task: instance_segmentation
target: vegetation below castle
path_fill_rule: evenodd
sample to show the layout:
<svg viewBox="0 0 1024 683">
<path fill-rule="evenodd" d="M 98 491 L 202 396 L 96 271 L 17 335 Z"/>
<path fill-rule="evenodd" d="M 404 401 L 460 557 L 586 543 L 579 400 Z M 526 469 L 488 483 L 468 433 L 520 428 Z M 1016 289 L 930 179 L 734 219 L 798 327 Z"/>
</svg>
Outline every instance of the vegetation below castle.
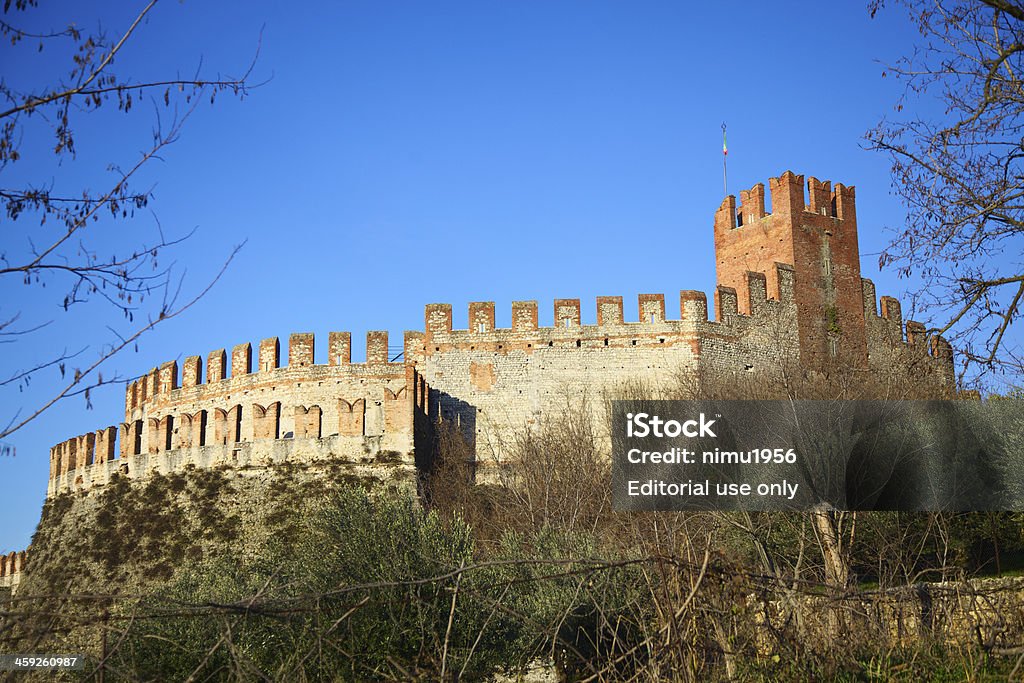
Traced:
<svg viewBox="0 0 1024 683">
<path fill-rule="evenodd" d="M 283 465 L 259 472 L 196 469 L 133 483 L 121 480 L 89 495 L 64 494 L 49 501 L 33 544 L 32 563 L 15 599 L 6 603 L 0 623 L 0 650 L 87 652 L 91 678 L 102 660 L 105 680 L 481 680 L 547 666 L 571 680 L 984 680 L 1011 672 L 1024 631 L 1019 612 L 1024 585 L 1013 578 L 964 580 L 971 574 L 1013 569 L 1024 555 L 1020 515 L 859 513 L 841 551 L 852 579 L 844 586 L 832 580 L 819 528 L 808 514 L 613 514 L 609 508 L 606 461 L 584 410 L 572 411 L 515 441 L 516 458 L 493 486 L 468 485 L 465 444 L 455 430 L 441 429 L 426 511 L 408 487 L 352 479 L 342 467 L 315 470 Z"/>
</svg>

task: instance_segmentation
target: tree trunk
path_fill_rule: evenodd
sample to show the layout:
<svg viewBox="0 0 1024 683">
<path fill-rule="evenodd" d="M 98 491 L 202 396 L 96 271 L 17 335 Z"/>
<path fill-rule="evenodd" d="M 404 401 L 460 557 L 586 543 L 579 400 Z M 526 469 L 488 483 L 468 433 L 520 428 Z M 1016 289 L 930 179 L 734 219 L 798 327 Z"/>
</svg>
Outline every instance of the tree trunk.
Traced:
<svg viewBox="0 0 1024 683">
<path fill-rule="evenodd" d="M 826 582 L 831 586 L 842 588 L 847 588 L 850 578 L 850 571 L 847 553 L 843 546 L 841 526 L 843 512 L 830 509 L 816 509 L 811 512 L 812 521 L 815 528 L 825 567 Z"/>
</svg>

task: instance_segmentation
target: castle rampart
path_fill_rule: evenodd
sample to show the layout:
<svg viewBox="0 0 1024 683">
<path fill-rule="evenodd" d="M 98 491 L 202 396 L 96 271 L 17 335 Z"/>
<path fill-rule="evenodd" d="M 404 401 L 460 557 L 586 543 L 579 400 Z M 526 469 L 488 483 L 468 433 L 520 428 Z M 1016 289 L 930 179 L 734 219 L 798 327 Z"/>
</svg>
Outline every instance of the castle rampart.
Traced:
<svg viewBox="0 0 1024 683">
<path fill-rule="evenodd" d="M 588 393 L 593 401 L 599 398 L 602 387 L 635 383 L 655 388 L 677 381 L 679 372 L 695 373 L 705 359 L 730 371 L 748 370 L 749 359 L 758 356 L 755 347 L 770 355 L 792 353 L 793 345 L 769 343 L 768 335 L 781 334 L 795 313 L 786 273 L 782 276 L 784 298 L 769 301 L 755 285 L 752 316 L 739 313 L 735 291 L 722 287 L 717 294 L 718 321 L 709 321 L 705 296 L 701 292 L 681 291 L 679 319 L 666 319 L 664 295 L 642 294 L 637 301 L 638 320 L 625 320 L 623 298 L 606 296 L 596 299 L 596 325 L 581 324 L 581 305 L 578 299 L 561 299 L 554 301 L 554 319 L 558 324 L 546 328 L 537 326 L 537 302 L 512 303 L 512 328 L 493 328 L 493 302 L 469 304 L 469 329 L 453 330 L 450 304 L 427 305 L 423 360 L 416 366 L 431 388 L 439 416 L 462 423 L 465 433 L 475 440 L 478 454 L 499 456 L 508 449 L 506 440 L 522 427 L 537 422 L 546 411 L 555 411 Z M 763 275 L 751 275 L 763 284 Z"/>
<path fill-rule="evenodd" d="M 803 177 L 788 172 L 770 180 L 771 207 L 761 183 L 722 202 L 714 221 L 718 279 L 711 319 L 705 293 L 683 289 L 676 305 L 662 294 L 639 294 L 634 307 L 619 296 L 602 296 L 592 303 L 596 324 L 584 324 L 581 299 L 553 299 L 551 326 L 540 326 L 538 301 L 512 301 L 510 328 L 497 328 L 494 301 L 469 302 L 467 329 L 453 329 L 451 304 L 427 304 L 422 331 L 406 331 L 401 361 L 388 359 L 388 332 L 368 332 L 365 363 L 352 363 L 351 334 L 337 331 L 327 335 L 327 364 L 315 363 L 316 338 L 308 332 L 289 335 L 286 366 L 279 339 L 267 337 L 254 346 L 248 342 L 210 352 L 205 359 L 193 356 L 160 364 L 127 386 L 124 423 L 64 441 L 51 449 L 49 494 L 105 485 L 115 473 L 133 478 L 190 466 L 256 468 L 279 462 L 340 462 L 364 471 L 385 466 L 412 477 L 432 424 L 441 418 L 456 421 L 470 439 L 481 463 L 503 458 L 512 436 L 586 394 L 598 400 L 605 389 L 631 384 L 656 390 L 670 388 L 682 377 L 773 381 L 783 367 L 796 366 L 815 372 L 833 357 L 855 368 L 880 372 L 903 369 L 919 382 L 948 391 L 954 388 L 951 347 L 939 337 L 928 338 L 919 323 L 904 321 L 898 301 L 886 296 L 877 301 L 874 284 L 860 277 L 854 188 L 809 178 L 804 191 Z"/>
<path fill-rule="evenodd" d="M 52 448 L 50 494 L 65 490 L 80 490 L 107 483 L 115 472 L 132 478 L 154 472 L 165 473 L 191 465 L 203 467 L 225 465 L 245 468 L 283 461 L 315 462 L 329 459 L 356 464 L 374 462 L 382 453 L 389 463 L 404 464 L 409 476 L 413 470 L 412 401 L 406 364 L 387 360 L 388 333 L 371 331 L 367 336 L 367 363 L 350 363 L 351 342 L 349 333 L 329 334 L 330 362 L 326 366 L 314 364 L 314 334 L 304 333 L 290 335 L 287 367 L 280 367 L 280 347 L 277 338 L 264 339 L 259 346 L 258 365 L 253 369 L 250 343 L 238 344 L 232 349 L 230 378 L 223 373 L 226 353 L 220 349 L 209 354 L 207 380 L 203 383 L 199 356 L 186 357 L 179 387 L 176 361 L 166 362 L 127 386 L 125 421 L 118 428 L 112 427 L 70 439 Z"/>
</svg>

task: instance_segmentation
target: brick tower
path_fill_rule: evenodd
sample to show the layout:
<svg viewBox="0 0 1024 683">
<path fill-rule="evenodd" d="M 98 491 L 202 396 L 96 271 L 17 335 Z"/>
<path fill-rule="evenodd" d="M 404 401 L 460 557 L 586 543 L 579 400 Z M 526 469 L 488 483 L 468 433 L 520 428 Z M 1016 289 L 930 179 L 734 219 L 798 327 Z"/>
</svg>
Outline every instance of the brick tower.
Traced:
<svg viewBox="0 0 1024 683">
<path fill-rule="evenodd" d="M 787 171 L 777 178 L 770 178 L 771 214 L 766 211 L 764 184 L 759 183 L 749 190 L 740 192 L 740 206 L 732 194 L 724 200 L 716 213 L 714 226 L 717 284 L 736 288 L 741 312 L 749 312 L 748 271 L 766 273 L 769 297 L 778 298 L 776 262 L 794 266 L 794 296 L 797 306 L 800 357 L 803 367 L 819 367 L 833 357 L 854 367 L 867 367 L 867 348 L 855 205 L 855 188 L 809 178 L 807 182 L 809 203 L 805 203 L 803 176 Z"/>
</svg>

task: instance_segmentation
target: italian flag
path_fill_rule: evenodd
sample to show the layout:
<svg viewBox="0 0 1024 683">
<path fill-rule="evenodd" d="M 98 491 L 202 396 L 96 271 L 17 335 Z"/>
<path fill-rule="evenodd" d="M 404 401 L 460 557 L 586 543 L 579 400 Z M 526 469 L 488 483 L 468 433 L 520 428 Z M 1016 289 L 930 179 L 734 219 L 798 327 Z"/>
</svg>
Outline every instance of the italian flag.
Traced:
<svg viewBox="0 0 1024 683">
<path fill-rule="evenodd" d="M 728 152 L 727 146 L 726 135 L 723 125 L 723 155 L 727 156 Z"/>
</svg>

